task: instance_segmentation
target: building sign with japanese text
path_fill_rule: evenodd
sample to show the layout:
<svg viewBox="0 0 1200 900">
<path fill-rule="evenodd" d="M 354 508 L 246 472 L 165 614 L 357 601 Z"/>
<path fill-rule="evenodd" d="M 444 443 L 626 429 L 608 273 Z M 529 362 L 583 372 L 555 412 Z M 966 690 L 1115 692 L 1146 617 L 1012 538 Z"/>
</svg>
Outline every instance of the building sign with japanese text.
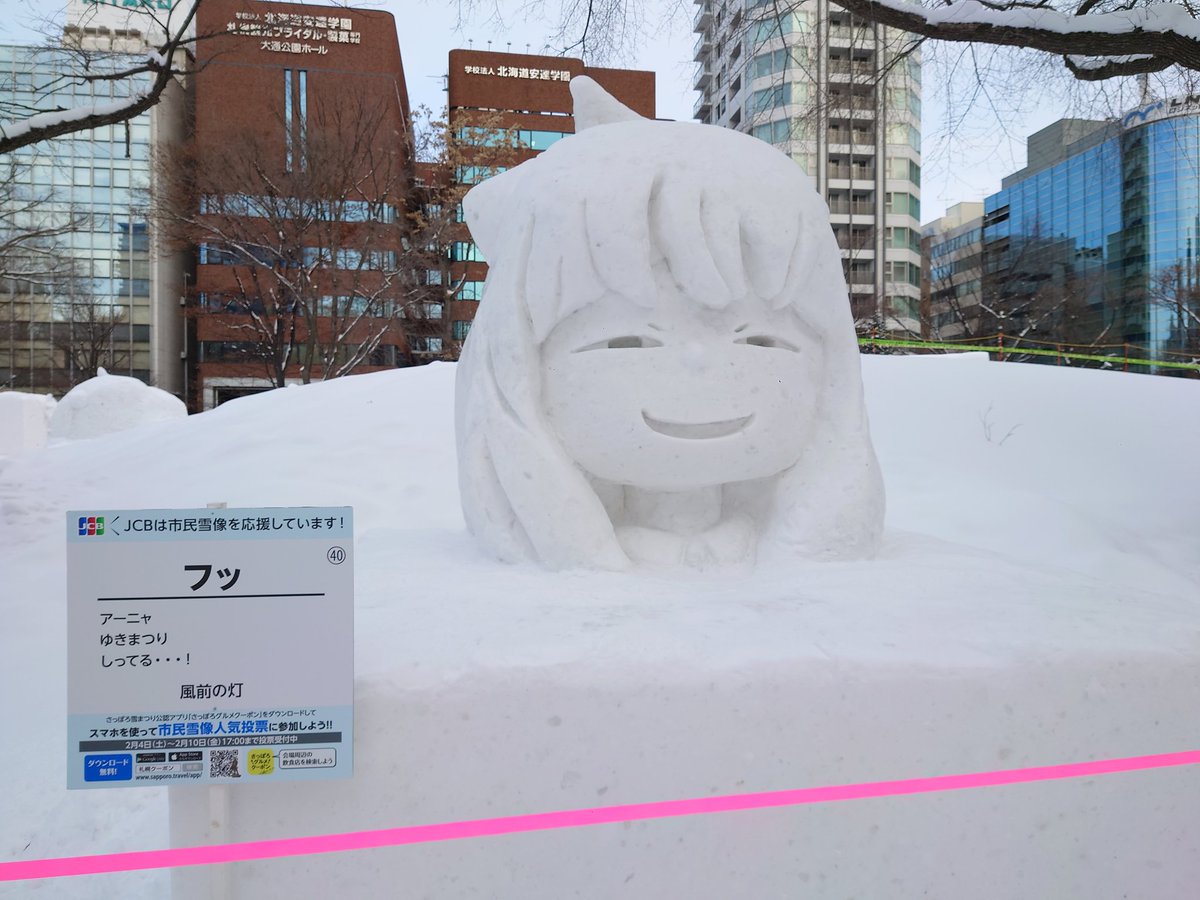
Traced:
<svg viewBox="0 0 1200 900">
<path fill-rule="evenodd" d="M 349 17 L 321 15 L 306 15 L 278 12 L 239 12 L 235 13 L 235 19 L 226 25 L 230 34 L 254 38 L 259 41 L 261 51 L 326 55 L 330 44 L 352 46 L 361 44 L 362 36 L 360 31 L 353 30 L 353 20 Z"/>
<path fill-rule="evenodd" d="M 155 510 L 84 510 L 67 513 L 68 679 L 68 788 L 170 785 L 345 777 L 352 773 L 353 695 L 353 533 L 351 508 L 294 508 Z"/>
<path fill-rule="evenodd" d="M 521 67 L 499 66 L 494 67 L 471 65 L 466 65 L 463 70 L 466 74 L 528 79 L 530 80 L 557 81 L 569 82 L 571 78 L 570 72 L 566 70 Z"/>
</svg>

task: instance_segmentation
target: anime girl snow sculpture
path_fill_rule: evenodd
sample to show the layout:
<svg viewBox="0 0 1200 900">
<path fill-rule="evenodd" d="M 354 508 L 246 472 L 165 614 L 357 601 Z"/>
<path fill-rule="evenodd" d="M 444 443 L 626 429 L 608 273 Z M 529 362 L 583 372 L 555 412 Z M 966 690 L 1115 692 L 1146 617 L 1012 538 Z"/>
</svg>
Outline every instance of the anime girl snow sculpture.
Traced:
<svg viewBox="0 0 1200 900">
<path fill-rule="evenodd" d="M 766 143 L 719 127 L 645 120 L 615 101 L 589 78 L 571 81 L 578 132 L 539 156 L 474 188 L 465 199 L 467 222 L 490 264 L 485 294 L 458 370 L 456 416 L 461 496 L 468 528 L 489 551 L 507 560 L 531 558 L 551 567 L 625 568 L 633 562 L 701 567 L 734 564 L 768 553 L 816 558 L 868 556 L 878 543 L 883 513 L 883 490 L 864 412 L 860 366 L 841 266 L 826 207 L 797 165 Z"/>
</svg>

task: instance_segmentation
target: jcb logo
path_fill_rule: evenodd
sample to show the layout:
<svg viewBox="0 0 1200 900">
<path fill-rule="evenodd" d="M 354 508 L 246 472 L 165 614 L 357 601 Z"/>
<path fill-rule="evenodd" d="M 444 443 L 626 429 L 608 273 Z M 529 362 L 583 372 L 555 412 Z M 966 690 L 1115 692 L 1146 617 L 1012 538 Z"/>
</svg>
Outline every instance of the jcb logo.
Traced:
<svg viewBox="0 0 1200 900">
<path fill-rule="evenodd" d="M 78 534 L 81 536 L 99 536 L 104 535 L 105 521 L 103 516 L 91 516 L 87 517 L 81 516 L 78 520 Z"/>
</svg>

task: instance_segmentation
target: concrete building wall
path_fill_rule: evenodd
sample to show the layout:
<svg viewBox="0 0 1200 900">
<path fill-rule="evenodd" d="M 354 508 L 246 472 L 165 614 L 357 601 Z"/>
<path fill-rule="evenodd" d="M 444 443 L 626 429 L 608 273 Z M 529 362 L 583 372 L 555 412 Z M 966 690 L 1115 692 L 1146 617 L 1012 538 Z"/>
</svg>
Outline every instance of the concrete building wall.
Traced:
<svg viewBox="0 0 1200 900">
<path fill-rule="evenodd" d="M 922 337 L 935 340 L 958 340 L 980 336 L 983 267 L 982 262 L 982 227 L 984 206 L 982 202 L 962 202 L 949 207 L 945 215 L 923 227 L 923 296 Z"/>
</svg>

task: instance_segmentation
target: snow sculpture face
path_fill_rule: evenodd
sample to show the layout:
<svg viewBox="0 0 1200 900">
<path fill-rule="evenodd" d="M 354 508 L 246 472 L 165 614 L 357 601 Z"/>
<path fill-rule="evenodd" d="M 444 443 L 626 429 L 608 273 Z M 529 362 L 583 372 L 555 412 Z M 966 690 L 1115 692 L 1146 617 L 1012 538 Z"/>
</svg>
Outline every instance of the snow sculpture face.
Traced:
<svg viewBox="0 0 1200 900">
<path fill-rule="evenodd" d="M 555 327 L 542 347 L 543 395 L 548 422 L 567 453 L 590 477 L 648 490 L 683 490 L 775 475 L 792 466 L 813 436 L 823 353 L 822 341 L 789 309 L 775 310 L 745 298 L 716 311 L 694 307 L 662 267 L 656 272 L 657 303 L 647 308 L 614 294 L 577 311 Z"/>
<path fill-rule="evenodd" d="M 571 84 L 579 134 L 472 190 L 464 202 L 468 224 L 491 266 L 483 300 L 459 366 L 456 409 L 461 493 L 468 527 L 485 548 L 504 559 L 532 558 L 552 567 L 626 568 L 631 562 L 704 567 L 737 564 L 769 554 L 817 557 L 869 556 L 878 541 L 883 511 L 882 487 L 865 420 L 857 349 L 839 258 L 825 207 L 798 166 L 765 143 L 723 128 L 642 120 L 584 77 Z"/>
</svg>

